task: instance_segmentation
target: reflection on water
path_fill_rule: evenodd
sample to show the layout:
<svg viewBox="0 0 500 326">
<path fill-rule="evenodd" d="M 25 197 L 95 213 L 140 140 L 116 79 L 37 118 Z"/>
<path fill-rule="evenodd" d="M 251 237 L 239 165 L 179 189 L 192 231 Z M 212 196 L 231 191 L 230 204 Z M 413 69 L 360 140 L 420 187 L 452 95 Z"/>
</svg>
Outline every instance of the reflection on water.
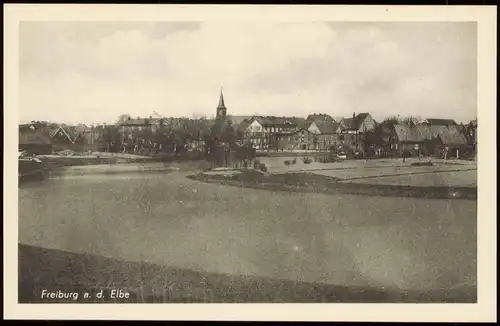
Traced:
<svg viewBox="0 0 500 326">
<path fill-rule="evenodd" d="M 96 254 L 133 261 L 145 261 L 173 267 L 189 268 L 201 271 L 260 276 L 336 284 L 428 289 L 433 288 L 448 288 L 458 284 L 476 284 L 476 201 L 464 200 L 439 200 L 276 192 L 222 186 L 197 182 L 186 178 L 187 173 L 167 171 L 136 173 L 130 171 L 124 174 L 81 174 L 69 172 L 19 189 L 19 238 L 21 243 L 75 252 Z"/>
</svg>

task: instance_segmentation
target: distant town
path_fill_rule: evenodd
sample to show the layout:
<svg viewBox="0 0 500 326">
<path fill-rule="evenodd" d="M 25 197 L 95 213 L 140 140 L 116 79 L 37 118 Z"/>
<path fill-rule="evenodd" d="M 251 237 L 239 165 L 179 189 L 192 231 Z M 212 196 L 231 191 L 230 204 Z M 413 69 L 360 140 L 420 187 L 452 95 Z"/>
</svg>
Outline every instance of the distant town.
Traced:
<svg viewBox="0 0 500 326">
<path fill-rule="evenodd" d="M 215 118 L 169 118 L 156 114 L 145 117 L 120 116 L 115 124 L 88 125 L 82 124 L 72 125 L 52 123 L 47 121 L 34 121 L 19 125 L 19 150 L 36 155 L 43 155 L 68 152 L 75 156 L 79 153 L 96 152 L 127 153 L 148 156 L 163 154 L 183 155 L 208 155 L 215 152 L 214 147 L 224 147 L 228 151 L 235 147 L 249 147 L 258 152 L 324 152 L 341 154 L 351 158 L 408 157 L 430 156 L 440 158 L 475 159 L 477 144 L 477 120 L 473 120 L 466 124 L 458 124 L 452 119 L 441 119 L 391 116 L 381 121 L 375 121 L 369 112 L 357 113 L 353 112 L 352 116 L 336 119 L 326 113 L 310 113 L 307 117 L 249 116 L 236 116 L 229 113 L 221 90 Z"/>
</svg>

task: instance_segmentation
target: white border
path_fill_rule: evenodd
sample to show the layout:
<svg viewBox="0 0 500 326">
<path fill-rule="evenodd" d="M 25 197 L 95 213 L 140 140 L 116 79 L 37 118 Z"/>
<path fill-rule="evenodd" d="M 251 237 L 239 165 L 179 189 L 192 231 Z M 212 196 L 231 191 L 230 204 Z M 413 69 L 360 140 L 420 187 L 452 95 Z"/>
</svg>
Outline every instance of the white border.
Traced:
<svg viewBox="0 0 500 326">
<path fill-rule="evenodd" d="M 6 319 L 120 319 L 157 320 L 238 320 L 303 321 L 444 321 L 451 322 L 470 321 L 496 321 L 496 133 L 496 7 L 492 6 L 276 6 L 206 5 L 77 5 L 40 5 L 6 4 L 4 12 L 4 116 L 4 310 Z M 478 21 L 478 103 L 479 143 L 478 166 L 478 304 L 167 304 L 131 304 L 57 305 L 17 304 L 17 276 L 18 198 L 15 155 L 9 155 L 17 150 L 18 74 L 18 22 L 27 20 L 48 21 L 203 21 L 211 20 L 302 21 Z"/>
</svg>

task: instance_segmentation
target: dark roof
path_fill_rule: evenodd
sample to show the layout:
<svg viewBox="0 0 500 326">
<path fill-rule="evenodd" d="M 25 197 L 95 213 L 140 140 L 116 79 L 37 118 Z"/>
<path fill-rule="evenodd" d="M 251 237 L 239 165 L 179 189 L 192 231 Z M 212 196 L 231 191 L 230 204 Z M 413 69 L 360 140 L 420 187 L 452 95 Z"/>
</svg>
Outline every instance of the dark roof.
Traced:
<svg viewBox="0 0 500 326">
<path fill-rule="evenodd" d="M 19 133 L 19 144 L 22 145 L 31 144 L 48 145 L 52 144 L 50 139 L 47 135 L 42 132 L 38 130 L 20 130 Z"/>
<path fill-rule="evenodd" d="M 370 114 L 368 113 L 359 113 L 359 114 L 352 118 L 343 118 L 341 122 L 346 130 L 358 130 L 361 126 L 364 121 Z"/>
<path fill-rule="evenodd" d="M 129 119 L 128 119 L 118 124 L 118 125 L 123 126 L 148 126 L 152 124 L 157 123 L 165 119 L 155 118 L 139 118 L 131 119 L 133 118 Z"/>
<path fill-rule="evenodd" d="M 341 121 L 341 123 L 344 128 L 349 130 L 354 129 L 359 129 L 355 127 L 355 119 L 353 118 L 343 118 Z"/>
<path fill-rule="evenodd" d="M 457 125 L 455 121 L 452 119 L 437 119 L 432 118 L 428 119 L 425 119 L 424 124 L 435 125 L 441 125 L 446 126 Z"/>
<path fill-rule="evenodd" d="M 235 125 L 239 125 L 243 122 L 247 120 L 252 118 L 252 116 L 238 116 L 228 115 L 228 117 Z"/>
<path fill-rule="evenodd" d="M 306 119 L 297 117 L 282 117 L 270 116 L 267 116 L 263 117 L 256 117 L 256 118 L 259 122 L 262 125 L 267 127 L 272 126 L 284 126 L 288 125 L 297 126 L 304 126 L 306 122 Z"/>
<path fill-rule="evenodd" d="M 256 119 L 250 118 L 243 120 L 242 122 L 236 125 L 238 131 L 244 132 L 255 120 Z"/>
<path fill-rule="evenodd" d="M 456 145 L 463 145 L 467 144 L 466 139 L 457 126 L 429 125 L 413 125 L 415 126 L 396 124 L 398 125 L 394 125 L 394 129 L 399 141 L 404 142 L 416 143 L 439 138 L 443 144 Z"/>
<path fill-rule="evenodd" d="M 335 122 L 326 122 L 325 121 L 318 123 L 319 122 L 315 122 L 317 126 L 321 133 L 322 134 L 332 134 L 337 133 L 337 131 L 340 126 L 340 124 Z"/>
<path fill-rule="evenodd" d="M 306 120 L 309 121 L 317 123 L 315 124 L 327 122 L 334 123 L 335 121 L 330 115 L 324 114 L 312 114 L 308 116 Z"/>
</svg>

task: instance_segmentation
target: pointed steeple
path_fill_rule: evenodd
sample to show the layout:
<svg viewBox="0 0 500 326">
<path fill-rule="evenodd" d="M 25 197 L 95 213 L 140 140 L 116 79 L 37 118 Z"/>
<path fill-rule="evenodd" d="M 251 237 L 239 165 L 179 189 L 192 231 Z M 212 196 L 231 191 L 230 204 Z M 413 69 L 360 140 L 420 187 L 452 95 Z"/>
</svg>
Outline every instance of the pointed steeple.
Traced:
<svg viewBox="0 0 500 326">
<path fill-rule="evenodd" d="M 219 103 L 217 107 L 217 113 L 216 115 L 217 119 L 222 119 L 223 121 L 226 117 L 227 109 L 225 106 L 223 94 L 222 87 L 221 89 Z"/>
<path fill-rule="evenodd" d="M 224 102 L 223 91 L 222 87 L 221 89 L 219 101 L 219 105 L 218 103 L 217 109 L 226 109 Z"/>
</svg>

